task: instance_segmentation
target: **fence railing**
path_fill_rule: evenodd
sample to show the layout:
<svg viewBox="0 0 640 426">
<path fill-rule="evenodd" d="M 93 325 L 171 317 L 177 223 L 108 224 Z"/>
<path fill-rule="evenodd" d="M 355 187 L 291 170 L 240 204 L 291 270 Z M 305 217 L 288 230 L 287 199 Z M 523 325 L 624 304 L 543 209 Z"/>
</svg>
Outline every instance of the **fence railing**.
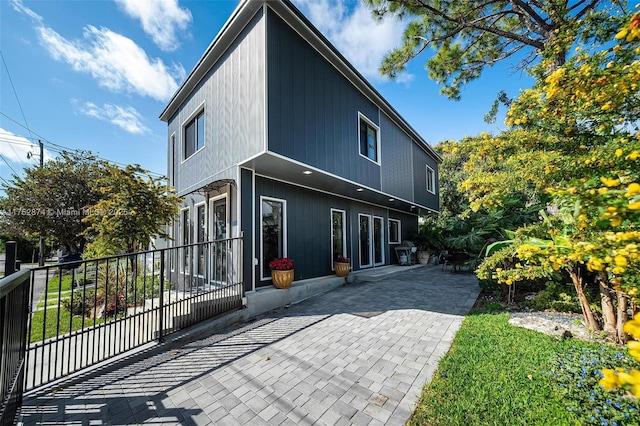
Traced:
<svg viewBox="0 0 640 426">
<path fill-rule="evenodd" d="M 168 334 L 209 318 L 240 308 L 243 304 L 244 288 L 242 273 L 242 237 L 116 256 L 87 260 L 31 269 L 32 291 L 31 296 L 32 304 L 26 361 L 26 390 L 33 389 L 140 346 L 162 338 Z"/>
<path fill-rule="evenodd" d="M 26 335 L 29 307 L 29 293 L 30 275 L 28 270 L 14 272 L 15 258 L 15 243 L 12 242 L 12 246 L 7 242 L 7 254 L 5 266 L 6 277 L 0 280 L 0 347 L 2 351 L 0 355 L 0 400 L 1 404 L 0 411 L 1 425 L 12 425 L 17 423 L 17 417 L 22 401 L 24 381 Z"/>
</svg>

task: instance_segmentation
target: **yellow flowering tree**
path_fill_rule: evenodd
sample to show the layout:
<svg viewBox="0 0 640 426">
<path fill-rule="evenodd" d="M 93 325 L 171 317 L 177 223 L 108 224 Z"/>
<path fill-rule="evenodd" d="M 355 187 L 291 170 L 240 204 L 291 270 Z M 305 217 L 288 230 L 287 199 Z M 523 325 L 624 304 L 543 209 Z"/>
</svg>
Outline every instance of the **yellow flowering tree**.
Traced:
<svg viewBox="0 0 640 426">
<path fill-rule="evenodd" d="M 539 278 L 557 279 L 567 275 L 574 284 L 588 326 L 595 330 L 603 328 L 612 339 L 624 343 L 627 335 L 624 328 L 629 306 L 635 312 L 640 280 L 640 227 L 640 76 L 639 48 L 640 14 L 628 17 L 626 26 L 616 36 L 617 41 L 599 49 L 584 50 L 578 47 L 577 53 L 562 66 L 545 76 L 542 70 L 548 65 L 543 62 L 538 68 L 539 80 L 531 89 L 524 91 L 511 107 L 507 120 L 512 129 L 495 137 L 487 137 L 483 147 L 470 156 L 465 167 L 473 171 L 459 187 L 469 195 L 472 208 L 477 209 L 500 202 L 501 198 L 514 189 L 531 191 L 543 199 L 545 194 L 549 200 L 546 219 L 538 224 L 519 229 L 510 245 L 498 245 L 478 270 L 479 278 L 493 278 L 504 285 Z M 600 291 L 601 319 L 594 312 L 584 290 L 587 284 L 596 284 Z"/>
</svg>

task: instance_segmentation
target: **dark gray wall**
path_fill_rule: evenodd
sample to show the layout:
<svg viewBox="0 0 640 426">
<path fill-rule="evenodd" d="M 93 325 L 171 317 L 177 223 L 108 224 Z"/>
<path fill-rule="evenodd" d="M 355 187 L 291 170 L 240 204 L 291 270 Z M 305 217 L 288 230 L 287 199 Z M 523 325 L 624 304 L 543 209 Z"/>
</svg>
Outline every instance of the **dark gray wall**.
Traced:
<svg viewBox="0 0 640 426">
<path fill-rule="evenodd" d="M 253 248 L 252 243 L 254 235 L 253 218 L 253 206 L 252 202 L 254 198 L 253 189 L 253 174 L 252 170 L 240 169 L 240 188 L 239 195 L 241 206 L 240 229 L 244 236 L 243 245 L 243 276 L 245 291 L 252 291 L 253 269 Z"/>
<path fill-rule="evenodd" d="M 380 166 L 359 155 L 358 132 L 358 110 L 374 123 L 379 124 L 378 108 L 359 91 L 277 15 L 269 9 L 267 16 L 267 65 L 268 87 L 268 148 L 272 151 L 375 189 L 380 189 Z"/>
<path fill-rule="evenodd" d="M 439 184 L 438 163 L 419 147 L 414 145 L 412 150 L 413 158 L 413 177 L 414 199 L 416 203 L 423 205 L 439 212 Z M 435 171 L 435 194 L 428 192 L 426 182 L 427 164 Z"/>
<path fill-rule="evenodd" d="M 414 187 L 413 168 L 411 165 L 414 159 L 413 153 L 414 143 L 409 136 L 393 123 L 385 114 L 381 114 L 381 128 L 382 174 L 382 191 L 406 200 L 413 200 L 414 194 Z"/>
<path fill-rule="evenodd" d="M 402 221 L 402 239 L 410 239 L 417 231 L 417 216 L 410 215 L 388 210 L 383 207 L 360 203 L 262 177 L 255 176 L 254 213 L 256 220 L 252 230 L 256 240 L 254 257 L 260 258 L 260 196 L 266 196 L 286 200 L 288 256 L 296 261 L 295 280 L 299 280 L 332 274 L 331 239 L 331 209 L 339 209 L 347 212 L 347 254 L 352 260 L 353 269 L 358 270 L 358 214 L 363 213 L 382 217 L 384 219 L 385 241 L 385 264 L 397 263 L 393 246 L 388 245 L 388 216 Z M 271 280 L 260 282 L 259 264 L 255 267 L 256 287 L 271 285 Z M 251 243 L 247 237 L 244 244 L 249 247 Z M 248 208 L 243 205 L 243 218 Z M 243 195 L 243 203 L 247 202 Z"/>
</svg>

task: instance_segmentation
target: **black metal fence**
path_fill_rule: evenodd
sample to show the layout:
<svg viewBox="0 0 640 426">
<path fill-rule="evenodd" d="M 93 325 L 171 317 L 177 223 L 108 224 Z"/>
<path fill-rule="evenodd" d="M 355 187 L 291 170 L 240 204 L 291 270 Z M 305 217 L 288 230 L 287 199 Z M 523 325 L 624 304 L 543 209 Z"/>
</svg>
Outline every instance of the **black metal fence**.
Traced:
<svg viewBox="0 0 640 426">
<path fill-rule="evenodd" d="M 31 270 L 32 287 L 31 292 L 32 307 L 28 338 L 25 384 L 28 391 L 110 358 L 156 340 L 160 340 L 168 334 L 204 320 L 241 307 L 244 299 L 244 289 L 242 273 L 242 237 L 143 252 L 135 254 L 76 261 L 64 264 L 36 268 Z"/>
<path fill-rule="evenodd" d="M 30 275 L 28 270 L 14 273 L 15 257 L 15 242 L 7 243 L 7 254 L 5 266 L 6 277 L 0 280 L 0 347 L 2 351 L 0 355 L 0 400 L 1 404 L 0 411 L 1 425 L 11 425 L 16 424 L 19 410 L 22 400 L 24 382 L 26 334 L 28 318 L 29 279 Z"/>
</svg>

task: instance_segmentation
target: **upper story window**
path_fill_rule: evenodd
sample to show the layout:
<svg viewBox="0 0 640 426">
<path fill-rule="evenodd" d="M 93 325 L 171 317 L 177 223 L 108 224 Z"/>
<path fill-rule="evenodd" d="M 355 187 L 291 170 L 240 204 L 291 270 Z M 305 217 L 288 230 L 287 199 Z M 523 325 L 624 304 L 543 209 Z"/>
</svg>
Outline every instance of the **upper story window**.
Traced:
<svg viewBox="0 0 640 426">
<path fill-rule="evenodd" d="M 361 155 L 376 163 L 379 163 L 379 127 L 359 112 L 359 151 Z"/>
<path fill-rule="evenodd" d="M 184 130 L 184 151 L 185 155 L 184 158 L 186 159 L 192 155 L 200 149 L 204 147 L 204 109 L 185 125 Z"/>
<path fill-rule="evenodd" d="M 435 171 L 431 167 L 427 166 L 426 177 L 427 191 L 431 193 L 435 194 Z"/>
</svg>

